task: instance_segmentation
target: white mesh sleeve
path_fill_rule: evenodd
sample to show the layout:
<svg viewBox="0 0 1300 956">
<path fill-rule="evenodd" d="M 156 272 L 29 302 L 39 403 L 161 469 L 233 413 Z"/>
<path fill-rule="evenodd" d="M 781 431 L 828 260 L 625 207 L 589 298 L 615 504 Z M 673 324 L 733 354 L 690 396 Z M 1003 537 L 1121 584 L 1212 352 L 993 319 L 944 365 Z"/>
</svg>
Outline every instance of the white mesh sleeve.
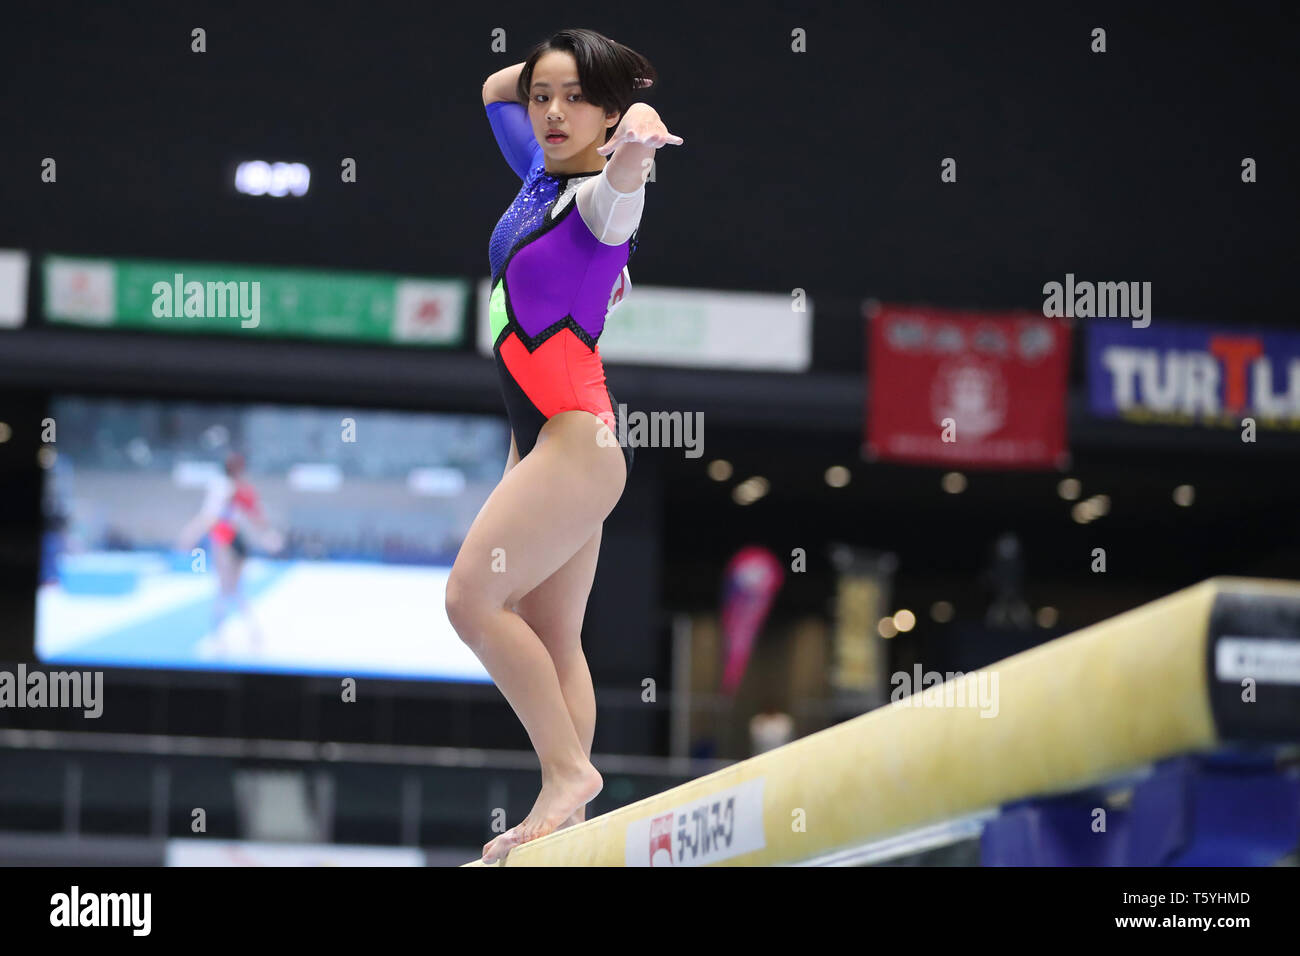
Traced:
<svg viewBox="0 0 1300 956">
<path fill-rule="evenodd" d="M 578 188 L 576 200 L 580 214 L 592 233 L 600 242 L 610 245 L 618 245 L 628 240 L 639 224 L 644 204 L 645 182 L 641 183 L 634 192 L 620 193 L 609 183 L 606 173 L 607 165 L 599 175 L 586 180 Z"/>
</svg>

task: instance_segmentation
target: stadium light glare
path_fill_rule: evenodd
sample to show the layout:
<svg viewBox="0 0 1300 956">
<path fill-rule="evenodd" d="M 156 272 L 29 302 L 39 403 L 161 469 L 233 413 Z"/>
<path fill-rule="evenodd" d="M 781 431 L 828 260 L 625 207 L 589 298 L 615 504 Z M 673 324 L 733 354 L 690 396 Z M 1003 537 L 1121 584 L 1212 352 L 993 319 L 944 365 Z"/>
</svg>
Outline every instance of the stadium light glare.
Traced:
<svg viewBox="0 0 1300 956">
<path fill-rule="evenodd" d="M 238 164 L 235 177 L 235 187 L 238 192 L 249 195 L 269 195 L 275 197 L 282 197 L 287 195 L 302 196 L 307 193 L 310 183 L 310 170 L 305 164 L 297 163 L 250 161 Z"/>
</svg>

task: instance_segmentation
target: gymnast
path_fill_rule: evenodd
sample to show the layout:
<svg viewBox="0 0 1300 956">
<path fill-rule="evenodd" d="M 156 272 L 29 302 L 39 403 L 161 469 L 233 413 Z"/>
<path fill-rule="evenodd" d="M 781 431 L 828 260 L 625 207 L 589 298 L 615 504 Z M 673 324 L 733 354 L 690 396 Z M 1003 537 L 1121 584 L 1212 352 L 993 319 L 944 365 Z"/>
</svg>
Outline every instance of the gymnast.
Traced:
<svg viewBox="0 0 1300 956">
<path fill-rule="evenodd" d="M 596 568 L 603 522 L 620 498 L 632 466 L 632 451 L 617 442 L 614 408 L 597 345 L 607 315 L 631 287 L 626 267 L 642 212 L 647 178 L 656 149 L 684 141 L 670 133 L 654 108 L 632 98 L 657 78 L 644 56 L 592 30 L 559 31 L 535 47 L 526 59 L 487 78 L 482 98 L 498 145 L 523 186 L 492 232 L 490 316 L 494 356 L 512 435 L 505 472 L 467 532 L 446 584 L 446 613 L 461 639 L 474 651 L 523 724 L 540 761 L 542 789 L 526 819 L 484 846 L 483 863 L 499 861 L 514 847 L 584 820 L 586 805 L 602 790 L 603 779 L 590 760 L 595 718 L 594 688 L 581 645 L 581 627 Z"/>
</svg>

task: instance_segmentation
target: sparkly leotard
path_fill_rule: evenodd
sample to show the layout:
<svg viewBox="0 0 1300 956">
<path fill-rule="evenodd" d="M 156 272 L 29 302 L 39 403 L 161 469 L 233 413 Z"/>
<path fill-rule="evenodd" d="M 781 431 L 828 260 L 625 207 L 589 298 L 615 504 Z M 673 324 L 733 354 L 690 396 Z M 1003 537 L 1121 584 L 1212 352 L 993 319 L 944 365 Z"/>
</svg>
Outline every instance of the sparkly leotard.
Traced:
<svg viewBox="0 0 1300 956">
<path fill-rule="evenodd" d="M 608 315 L 631 290 L 626 264 L 633 249 L 644 196 L 644 183 L 631 193 L 620 193 L 609 184 L 603 170 L 570 174 L 547 173 L 543 151 L 532 131 L 525 106 L 511 101 L 487 104 L 489 120 L 501 151 L 524 185 L 492 233 L 489 250 L 492 280 L 489 308 L 494 356 L 519 457 L 530 453 L 546 420 L 563 411 L 586 410 L 599 417 L 618 435 L 613 395 L 608 389 L 597 343 Z M 629 474 L 632 463 L 632 448 L 622 447 Z"/>
</svg>

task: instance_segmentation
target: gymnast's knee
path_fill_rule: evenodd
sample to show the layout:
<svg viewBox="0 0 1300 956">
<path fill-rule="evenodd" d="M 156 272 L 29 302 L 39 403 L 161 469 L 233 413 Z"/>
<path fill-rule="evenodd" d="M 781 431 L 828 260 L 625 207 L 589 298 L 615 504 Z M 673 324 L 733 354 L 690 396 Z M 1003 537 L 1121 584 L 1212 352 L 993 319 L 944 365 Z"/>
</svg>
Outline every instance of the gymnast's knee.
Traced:
<svg viewBox="0 0 1300 956">
<path fill-rule="evenodd" d="M 504 602 L 493 599 L 486 590 L 452 571 L 447 580 L 444 604 L 448 619 L 462 641 L 471 646 L 477 644 L 482 638 L 485 621 L 504 607 Z"/>
<path fill-rule="evenodd" d="M 473 586 L 454 572 L 448 576 L 445 594 L 445 610 L 449 621 L 464 643 L 474 645 L 480 636 L 483 611 L 481 597 Z"/>
</svg>

